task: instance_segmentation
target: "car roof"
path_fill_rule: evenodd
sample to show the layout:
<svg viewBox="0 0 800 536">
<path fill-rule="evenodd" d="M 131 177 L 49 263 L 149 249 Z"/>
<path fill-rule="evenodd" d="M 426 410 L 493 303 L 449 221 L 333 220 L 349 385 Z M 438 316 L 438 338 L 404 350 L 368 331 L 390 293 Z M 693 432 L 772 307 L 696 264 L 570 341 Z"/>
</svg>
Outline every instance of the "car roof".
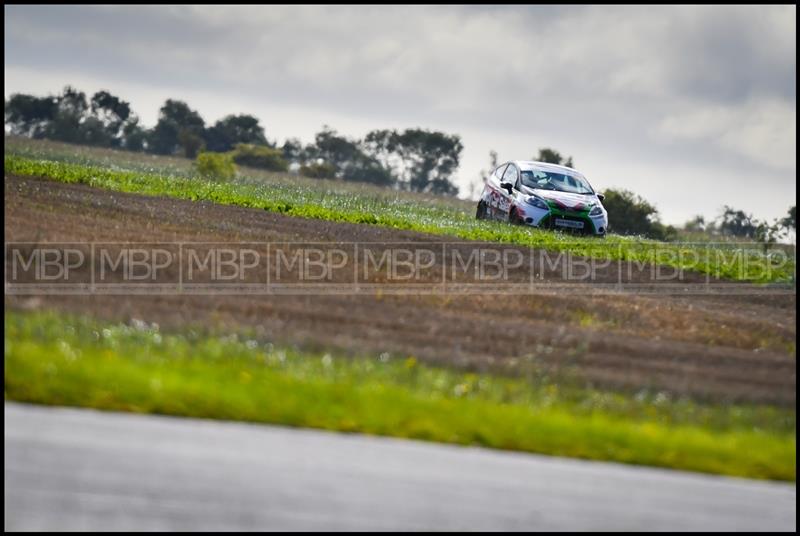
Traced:
<svg viewBox="0 0 800 536">
<path fill-rule="evenodd" d="M 526 161 L 518 160 L 513 162 L 521 169 L 540 169 L 546 171 L 552 171 L 583 176 L 580 172 L 570 167 L 559 165 L 544 162 L 532 161 Z"/>
</svg>

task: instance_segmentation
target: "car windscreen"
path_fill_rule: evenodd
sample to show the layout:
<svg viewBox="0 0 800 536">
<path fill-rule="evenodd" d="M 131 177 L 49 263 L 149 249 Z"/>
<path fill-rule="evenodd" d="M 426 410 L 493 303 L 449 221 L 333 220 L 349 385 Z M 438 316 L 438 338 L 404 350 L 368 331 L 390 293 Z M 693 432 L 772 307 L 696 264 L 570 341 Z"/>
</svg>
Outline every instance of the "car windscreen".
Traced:
<svg viewBox="0 0 800 536">
<path fill-rule="evenodd" d="M 573 175 L 533 169 L 535 170 L 521 170 L 521 181 L 523 185 L 532 188 L 551 190 L 581 194 L 592 194 L 593 190 L 583 178 Z"/>
</svg>

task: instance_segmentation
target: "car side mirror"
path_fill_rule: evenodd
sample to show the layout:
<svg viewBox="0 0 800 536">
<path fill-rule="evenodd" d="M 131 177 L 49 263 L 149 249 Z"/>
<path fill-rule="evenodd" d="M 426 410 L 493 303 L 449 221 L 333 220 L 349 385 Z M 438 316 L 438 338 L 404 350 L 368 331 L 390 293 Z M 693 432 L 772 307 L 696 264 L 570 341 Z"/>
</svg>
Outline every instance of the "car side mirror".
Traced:
<svg viewBox="0 0 800 536">
<path fill-rule="evenodd" d="M 597 193 L 597 197 L 601 202 L 605 199 L 605 195 L 600 193 Z"/>
<path fill-rule="evenodd" d="M 509 195 L 511 195 L 513 191 L 513 185 L 509 183 L 505 182 L 500 184 L 501 187 L 506 190 Z"/>
</svg>

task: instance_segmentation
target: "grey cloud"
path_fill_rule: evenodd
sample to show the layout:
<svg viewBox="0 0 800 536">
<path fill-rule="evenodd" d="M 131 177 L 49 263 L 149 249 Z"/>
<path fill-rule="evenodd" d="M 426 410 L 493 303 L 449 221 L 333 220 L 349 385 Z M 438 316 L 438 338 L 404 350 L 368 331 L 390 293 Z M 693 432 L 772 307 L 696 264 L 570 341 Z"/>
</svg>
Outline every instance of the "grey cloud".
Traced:
<svg viewBox="0 0 800 536">
<path fill-rule="evenodd" d="M 554 93 L 579 98 L 591 93 L 612 97 L 638 94 L 685 98 L 745 100 L 750 94 L 794 95 L 795 39 L 772 35 L 767 21 L 751 16 L 759 11 L 688 8 L 653 14 L 653 10 L 669 10 L 664 5 L 651 8 L 522 9 L 416 8 L 412 7 L 368 8 L 305 7 L 298 10 L 276 7 L 220 8 L 208 7 L 159 9 L 144 7 L 97 8 L 91 7 L 36 7 L 31 9 L 13 8 L 7 14 L 6 26 L 12 61 L 36 60 L 102 71 L 126 69 L 129 77 L 153 76 L 157 81 L 178 80 L 186 84 L 237 83 L 284 98 L 290 96 L 325 98 L 332 91 L 363 90 L 351 100 L 364 103 L 364 91 L 391 91 L 399 85 L 414 104 L 434 106 L 443 93 L 467 92 L 467 96 L 496 96 L 506 102 Z M 53 39 L 69 46 L 52 50 Z"/>
</svg>

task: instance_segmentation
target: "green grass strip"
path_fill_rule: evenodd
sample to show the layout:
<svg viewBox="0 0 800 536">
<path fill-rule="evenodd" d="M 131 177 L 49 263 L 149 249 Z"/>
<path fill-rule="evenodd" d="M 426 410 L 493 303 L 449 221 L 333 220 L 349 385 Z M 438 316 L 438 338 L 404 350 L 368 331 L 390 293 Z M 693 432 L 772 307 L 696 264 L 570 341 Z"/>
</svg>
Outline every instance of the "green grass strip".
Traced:
<svg viewBox="0 0 800 536">
<path fill-rule="evenodd" d="M 196 333 L 167 334 L 143 323 L 135 326 L 103 324 L 86 318 L 54 314 L 6 311 L 4 380 L 5 398 L 33 403 L 267 423 L 408 438 L 663 467 L 763 479 L 796 480 L 795 411 L 774 408 L 712 407 L 654 399 L 645 401 L 609 393 L 564 391 L 556 384 L 535 384 L 527 380 L 466 373 L 420 365 L 414 358 L 344 359 L 296 352 L 236 336 L 222 337 Z"/>
<path fill-rule="evenodd" d="M 255 208 L 295 216 L 340 222 L 370 224 L 485 242 L 504 243 L 564 252 L 598 259 L 632 261 L 655 264 L 710 274 L 715 277 L 760 283 L 793 283 L 795 258 L 780 251 L 767 256 L 757 248 L 744 248 L 734 245 L 666 243 L 638 238 L 611 235 L 603 239 L 573 236 L 555 232 L 475 220 L 474 215 L 451 205 L 432 203 L 424 204 L 398 198 L 394 199 L 379 196 L 327 191 L 321 181 L 319 188 L 248 180 L 221 183 L 188 176 L 159 174 L 61 161 L 35 159 L 13 154 L 5 154 L 5 174 L 42 177 L 66 183 L 79 183 L 112 190 Z"/>
</svg>

